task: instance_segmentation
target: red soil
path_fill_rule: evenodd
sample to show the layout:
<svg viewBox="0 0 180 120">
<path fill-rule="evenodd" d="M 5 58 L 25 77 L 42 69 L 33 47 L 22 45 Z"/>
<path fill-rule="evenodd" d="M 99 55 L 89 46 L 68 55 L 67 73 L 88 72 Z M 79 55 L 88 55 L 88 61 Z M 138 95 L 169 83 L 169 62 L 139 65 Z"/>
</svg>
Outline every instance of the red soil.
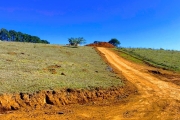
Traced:
<svg viewBox="0 0 180 120">
<path fill-rule="evenodd" d="M 30 94 L 24 93 L 14 94 L 5 94 L 0 96 L 0 114 L 1 114 L 7 111 L 16 110 L 23 108 L 24 109 L 34 108 L 37 109 L 43 107 L 47 105 L 62 106 L 72 104 L 84 104 L 90 102 L 97 101 L 101 101 L 105 99 L 108 100 L 122 99 L 127 97 L 131 94 L 136 94 L 136 92 L 137 92 L 135 87 L 127 81 L 125 83 L 126 85 L 122 87 L 112 87 L 107 89 L 99 88 L 95 88 L 91 90 L 87 90 L 83 89 L 81 90 L 69 89 L 65 89 L 57 91 L 40 91 L 36 93 Z"/>
<path fill-rule="evenodd" d="M 107 42 L 100 42 L 98 43 L 94 43 L 86 45 L 87 46 L 101 47 L 112 48 L 116 47 L 111 44 Z"/>
</svg>

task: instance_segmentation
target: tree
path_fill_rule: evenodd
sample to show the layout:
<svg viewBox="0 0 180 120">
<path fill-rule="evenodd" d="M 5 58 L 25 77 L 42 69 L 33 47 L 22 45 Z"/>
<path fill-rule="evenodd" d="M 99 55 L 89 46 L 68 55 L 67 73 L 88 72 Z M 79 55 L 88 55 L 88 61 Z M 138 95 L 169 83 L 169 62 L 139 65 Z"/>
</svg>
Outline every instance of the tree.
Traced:
<svg viewBox="0 0 180 120">
<path fill-rule="evenodd" d="M 96 44 L 100 43 L 100 41 L 94 41 L 94 44 Z"/>
<path fill-rule="evenodd" d="M 6 29 L 2 28 L 0 31 L 0 40 L 7 40 L 8 41 L 10 37 L 9 33 Z"/>
<path fill-rule="evenodd" d="M 28 34 L 24 34 L 22 35 L 23 37 L 23 42 L 28 42 Z"/>
<path fill-rule="evenodd" d="M 77 47 L 80 43 L 81 44 L 85 43 L 85 39 L 82 37 L 76 38 L 72 38 L 72 37 L 68 39 L 70 45 L 73 46 Z"/>
<path fill-rule="evenodd" d="M 31 39 L 31 41 L 34 43 L 40 43 L 41 42 L 39 37 L 35 36 L 31 36 L 32 41 Z"/>
<path fill-rule="evenodd" d="M 49 44 L 51 43 L 46 40 L 41 40 L 41 42 L 39 43 Z"/>
<path fill-rule="evenodd" d="M 118 45 L 122 44 L 119 42 L 120 41 L 115 38 L 113 38 L 108 42 L 111 44 L 117 47 L 118 47 Z"/>
<path fill-rule="evenodd" d="M 17 41 L 18 40 L 17 36 L 17 32 L 14 30 L 9 30 L 10 38 L 11 41 Z"/>
<path fill-rule="evenodd" d="M 23 33 L 19 32 L 17 32 L 17 34 L 16 41 L 23 42 Z"/>
</svg>

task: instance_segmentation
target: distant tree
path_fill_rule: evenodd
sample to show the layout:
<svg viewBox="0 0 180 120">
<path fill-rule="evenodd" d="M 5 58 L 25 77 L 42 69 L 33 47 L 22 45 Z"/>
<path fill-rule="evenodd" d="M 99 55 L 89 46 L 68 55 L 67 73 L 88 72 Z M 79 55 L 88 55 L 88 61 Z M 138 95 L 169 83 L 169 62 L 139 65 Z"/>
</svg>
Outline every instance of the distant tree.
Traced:
<svg viewBox="0 0 180 120">
<path fill-rule="evenodd" d="M 18 33 L 14 30 L 9 30 L 10 38 L 11 41 L 18 41 L 17 34 Z"/>
<path fill-rule="evenodd" d="M 31 36 L 31 42 L 36 43 L 41 43 L 41 41 L 39 37 L 35 36 Z"/>
<path fill-rule="evenodd" d="M 114 38 L 113 38 L 108 42 L 111 44 L 117 47 L 119 47 L 117 46 L 121 44 L 118 39 Z"/>
<path fill-rule="evenodd" d="M 73 46 L 77 47 L 80 43 L 81 44 L 85 43 L 85 39 L 82 37 L 76 38 L 72 38 L 72 37 L 68 39 L 70 45 Z"/>
<path fill-rule="evenodd" d="M 19 32 L 17 32 L 16 41 L 23 42 L 23 33 Z"/>
<path fill-rule="evenodd" d="M 8 31 L 6 29 L 2 28 L 0 31 L 0 40 L 9 40 L 10 36 Z"/>
<path fill-rule="evenodd" d="M 46 40 L 41 40 L 41 43 L 48 44 L 49 44 L 51 43 Z"/>
<path fill-rule="evenodd" d="M 23 42 L 28 42 L 28 38 L 29 36 L 30 35 L 26 34 L 21 35 L 23 36 Z"/>
<path fill-rule="evenodd" d="M 100 43 L 100 41 L 94 41 L 95 44 Z"/>
</svg>

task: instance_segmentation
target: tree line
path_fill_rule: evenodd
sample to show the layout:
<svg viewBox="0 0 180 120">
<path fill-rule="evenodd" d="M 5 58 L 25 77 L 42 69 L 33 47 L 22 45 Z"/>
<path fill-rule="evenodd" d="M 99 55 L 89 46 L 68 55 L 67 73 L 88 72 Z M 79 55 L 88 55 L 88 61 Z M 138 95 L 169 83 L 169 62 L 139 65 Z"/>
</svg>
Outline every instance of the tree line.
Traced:
<svg viewBox="0 0 180 120">
<path fill-rule="evenodd" d="M 14 30 L 9 30 L 9 31 L 3 28 L 1 28 L 0 31 L 0 40 L 5 41 L 9 41 L 24 42 L 38 43 L 51 44 L 46 40 L 41 40 L 38 36 L 34 36 L 20 32 L 18 32 Z"/>
</svg>

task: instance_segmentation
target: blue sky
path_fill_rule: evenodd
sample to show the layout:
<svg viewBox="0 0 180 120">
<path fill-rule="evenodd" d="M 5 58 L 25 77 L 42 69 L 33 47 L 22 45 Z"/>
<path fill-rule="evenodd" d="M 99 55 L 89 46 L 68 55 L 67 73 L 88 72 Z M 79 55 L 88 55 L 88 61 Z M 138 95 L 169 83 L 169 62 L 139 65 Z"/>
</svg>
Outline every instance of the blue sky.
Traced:
<svg viewBox="0 0 180 120">
<path fill-rule="evenodd" d="M 1 1 L 0 6 L 0 28 L 5 28 L 9 30 L 11 29 L 25 33 L 33 35 L 38 36 L 42 39 L 46 39 L 53 44 L 64 44 L 68 43 L 68 38 L 73 37 L 83 37 L 86 39 L 86 43 L 91 43 L 95 41 L 108 41 L 112 38 L 117 38 L 121 42 L 121 46 L 126 47 L 134 47 L 159 48 L 180 50 L 180 0 L 10 0 L 6 1 Z"/>
</svg>

